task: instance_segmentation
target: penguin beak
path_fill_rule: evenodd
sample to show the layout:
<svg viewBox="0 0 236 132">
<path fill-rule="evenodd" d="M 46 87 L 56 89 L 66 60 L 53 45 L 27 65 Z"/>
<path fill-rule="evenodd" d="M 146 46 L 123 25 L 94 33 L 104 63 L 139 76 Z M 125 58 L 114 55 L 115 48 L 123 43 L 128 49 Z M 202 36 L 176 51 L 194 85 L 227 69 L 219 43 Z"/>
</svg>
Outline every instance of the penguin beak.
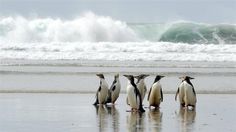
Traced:
<svg viewBox="0 0 236 132">
<path fill-rule="evenodd" d="M 102 75 L 100 74 L 96 74 L 96 76 L 100 77 Z"/>
<path fill-rule="evenodd" d="M 196 78 L 189 77 L 189 79 L 194 79 Z"/>
<path fill-rule="evenodd" d="M 130 76 L 126 75 L 122 75 L 127 78 Z"/>
<path fill-rule="evenodd" d="M 178 77 L 180 78 L 178 79 L 185 80 L 185 77 Z"/>
<path fill-rule="evenodd" d="M 115 78 L 118 78 L 119 76 L 119 74 L 117 74 L 116 73 Z"/>
<path fill-rule="evenodd" d="M 160 76 L 160 78 L 166 77 L 164 76 Z"/>
<path fill-rule="evenodd" d="M 104 78 L 103 74 L 95 74 L 100 78 Z"/>
<path fill-rule="evenodd" d="M 151 76 L 147 74 L 146 73 L 145 78 L 149 76 Z"/>
</svg>

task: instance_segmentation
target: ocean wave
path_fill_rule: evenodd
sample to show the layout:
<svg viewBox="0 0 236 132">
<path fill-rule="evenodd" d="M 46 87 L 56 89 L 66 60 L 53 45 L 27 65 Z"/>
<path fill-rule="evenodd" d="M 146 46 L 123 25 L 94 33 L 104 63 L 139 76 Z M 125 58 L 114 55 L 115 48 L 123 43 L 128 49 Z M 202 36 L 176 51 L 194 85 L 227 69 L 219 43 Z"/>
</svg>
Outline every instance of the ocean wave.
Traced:
<svg viewBox="0 0 236 132">
<path fill-rule="evenodd" d="M 232 45 L 228 44 L 227 45 L 205 44 L 188 44 L 182 43 L 158 42 L 121 42 L 123 43 L 115 42 L 90 42 L 58 43 L 54 42 L 52 43 L 9 43 L 0 45 L 0 59 L 27 59 L 54 60 L 122 60 L 120 61 L 127 60 L 138 61 L 136 60 L 145 61 L 236 61 L 236 45 Z"/>
<path fill-rule="evenodd" d="M 98 16 L 90 12 L 88 12 L 79 17 L 72 20 L 63 20 L 58 18 L 56 19 L 50 18 L 46 18 L 28 19 L 20 16 L 14 17 L 5 17 L 0 19 L 0 42 L 85 42 L 83 41 L 90 42 L 102 42 L 100 41 L 113 42 L 136 41 L 138 40 L 136 35 L 131 28 L 129 28 L 125 22 L 111 19 L 113 18 L 102 16 Z"/>
<path fill-rule="evenodd" d="M 178 21 L 169 23 L 157 24 L 159 23 L 147 24 L 141 24 L 127 23 L 122 21 L 116 20 L 106 16 L 99 16 L 91 12 L 88 12 L 84 14 L 71 20 L 64 20 L 57 18 L 36 18 L 32 19 L 26 18 L 20 16 L 10 17 L 0 17 L 0 42 L 16 42 L 20 43 L 41 42 L 145 42 L 143 41 L 160 42 L 184 43 L 195 44 L 236 44 L 236 24 L 208 24 L 198 23 L 183 21 Z"/>
<path fill-rule="evenodd" d="M 0 18 L 0 59 L 22 59 L 45 60 L 127 60 L 138 61 L 136 60 L 147 61 L 219 61 L 236 62 L 236 25 L 232 24 L 205 24 L 181 21 L 163 24 L 132 24 L 113 19 L 109 17 L 95 15 L 91 11 L 71 20 L 66 20 L 51 18 L 40 18 L 30 19 L 19 16 L 11 17 L 4 17 Z"/>
</svg>

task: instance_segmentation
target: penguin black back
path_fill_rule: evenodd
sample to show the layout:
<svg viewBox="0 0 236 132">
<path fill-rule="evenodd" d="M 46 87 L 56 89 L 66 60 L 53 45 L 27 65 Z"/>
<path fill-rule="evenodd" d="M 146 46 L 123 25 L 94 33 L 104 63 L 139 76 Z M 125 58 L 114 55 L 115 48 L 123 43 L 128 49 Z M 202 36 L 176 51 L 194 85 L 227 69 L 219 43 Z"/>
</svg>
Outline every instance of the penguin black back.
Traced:
<svg viewBox="0 0 236 132">
<path fill-rule="evenodd" d="M 100 73 L 99 74 L 95 74 L 100 78 L 105 79 L 104 75 Z"/>
<path fill-rule="evenodd" d="M 154 84 L 155 83 L 160 80 L 160 79 L 164 77 L 165 76 L 157 75 L 154 80 Z"/>
<path fill-rule="evenodd" d="M 185 81 L 190 85 L 192 86 L 193 92 L 196 96 L 196 93 L 193 85 L 190 80 L 193 79 L 195 79 L 189 76 L 184 76 L 183 79 L 183 81 Z"/>
<path fill-rule="evenodd" d="M 140 74 L 142 75 L 135 76 L 133 77 L 137 79 L 137 83 L 139 83 L 141 79 L 143 79 L 149 76 L 150 75 L 144 74 Z"/>
<path fill-rule="evenodd" d="M 135 83 L 134 82 L 134 76 L 132 75 L 123 75 L 126 77 L 130 80 L 131 85 L 134 87 L 134 91 L 136 95 L 136 99 L 137 101 L 137 97 L 138 97 L 140 101 L 139 106 L 140 113 L 141 112 L 145 112 L 145 111 L 142 106 L 142 98 L 140 93 Z"/>
</svg>

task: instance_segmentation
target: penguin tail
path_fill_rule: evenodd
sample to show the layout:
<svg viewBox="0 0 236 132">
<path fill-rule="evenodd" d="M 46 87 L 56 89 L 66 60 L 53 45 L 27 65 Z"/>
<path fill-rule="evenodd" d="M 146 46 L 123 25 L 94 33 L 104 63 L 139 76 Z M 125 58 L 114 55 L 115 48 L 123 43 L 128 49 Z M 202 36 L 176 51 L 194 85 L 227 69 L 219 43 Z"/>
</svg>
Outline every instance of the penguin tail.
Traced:
<svg viewBox="0 0 236 132">
<path fill-rule="evenodd" d="M 106 103 L 111 103 L 112 102 L 111 91 L 109 89 L 108 94 L 105 104 Z"/>
<path fill-rule="evenodd" d="M 141 111 L 139 112 L 145 112 L 145 111 L 142 106 L 139 110 Z"/>
<path fill-rule="evenodd" d="M 93 104 L 93 105 L 97 105 L 99 103 L 97 98 L 96 100 Z"/>
</svg>

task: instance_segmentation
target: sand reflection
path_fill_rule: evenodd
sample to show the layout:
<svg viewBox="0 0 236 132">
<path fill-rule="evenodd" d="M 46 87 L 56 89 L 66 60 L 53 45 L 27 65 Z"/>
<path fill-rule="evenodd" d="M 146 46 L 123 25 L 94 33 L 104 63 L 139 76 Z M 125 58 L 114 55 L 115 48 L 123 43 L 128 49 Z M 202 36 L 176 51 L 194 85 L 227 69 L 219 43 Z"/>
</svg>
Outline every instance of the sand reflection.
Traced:
<svg viewBox="0 0 236 132">
<path fill-rule="evenodd" d="M 180 107 L 179 113 L 179 115 L 178 113 L 180 119 L 181 125 L 180 129 L 181 129 L 182 132 L 185 132 L 193 130 L 194 128 L 196 114 L 196 110 L 192 110 L 181 108 Z"/>
<path fill-rule="evenodd" d="M 120 126 L 119 119 L 119 112 L 116 108 L 115 105 L 110 105 L 112 106 L 106 106 L 106 107 L 108 111 L 109 117 L 111 117 L 109 123 L 110 121 L 113 132 L 119 132 L 119 124 Z"/>
<path fill-rule="evenodd" d="M 108 126 L 107 122 L 108 124 L 107 119 L 108 116 L 107 111 L 105 107 L 106 106 L 101 105 L 97 105 L 96 107 L 95 105 L 97 117 L 97 124 L 100 132 L 105 131 L 105 129 L 108 127 L 107 124 Z"/>
<path fill-rule="evenodd" d="M 128 112 L 127 119 L 127 131 L 132 132 L 138 131 L 141 132 L 145 131 L 145 123 L 144 125 L 145 120 L 144 122 L 145 117 L 145 113 L 134 112 L 130 112 L 129 114 Z"/>
<path fill-rule="evenodd" d="M 113 130 L 113 132 L 119 132 L 119 124 L 120 126 L 119 119 L 119 113 L 117 109 L 116 109 L 114 105 L 110 106 L 98 105 L 94 107 L 96 108 L 97 121 L 98 127 L 100 132 L 102 132 L 108 130 Z"/>
<path fill-rule="evenodd" d="M 150 125 L 152 125 L 148 128 L 150 128 L 149 131 L 158 132 L 160 132 L 162 127 L 161 128 L 162 118 L 162 114 L 163 116 L 162 111 L 161 113 L 159 109 L 150 110 L 152 109 L 150 109 L 148 113 L 148 119 Z"/>
</svg>

